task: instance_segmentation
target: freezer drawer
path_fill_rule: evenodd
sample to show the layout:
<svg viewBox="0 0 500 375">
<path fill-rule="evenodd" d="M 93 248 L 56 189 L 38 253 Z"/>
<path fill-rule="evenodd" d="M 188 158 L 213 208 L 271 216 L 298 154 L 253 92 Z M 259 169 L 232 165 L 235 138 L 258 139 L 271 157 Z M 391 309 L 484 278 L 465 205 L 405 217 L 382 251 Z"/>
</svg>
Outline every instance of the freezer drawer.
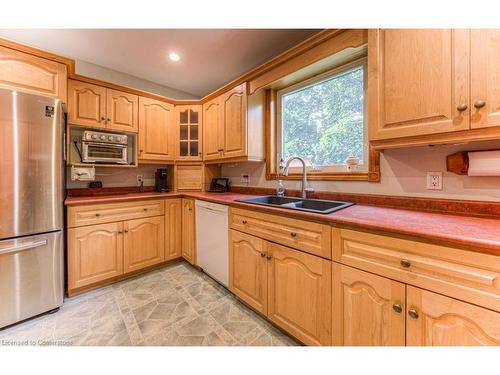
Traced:
<svg viewBox="0 0 500 375">
<path fill-rule="evenodd" d="M 62 232 L 56 232 L 8 240 L 0 241 L 0 328 L 48 311 L 58 307 L 62 305 L 64 289 L 63 284 L 63 259 Z"/>
</svg>

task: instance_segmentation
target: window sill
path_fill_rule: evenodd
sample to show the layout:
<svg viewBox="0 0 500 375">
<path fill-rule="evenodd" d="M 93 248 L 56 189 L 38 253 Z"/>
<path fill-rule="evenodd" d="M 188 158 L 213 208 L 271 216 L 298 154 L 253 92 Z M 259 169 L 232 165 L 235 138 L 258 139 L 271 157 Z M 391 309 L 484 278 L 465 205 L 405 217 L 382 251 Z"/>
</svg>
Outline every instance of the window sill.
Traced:
<svg viewBox="0 0 500 375">
<path fill-rule="evenodd" d="M 379 182 L 380 180 L 380 173 L 378 172 L 348 173 L 350 172 L 328 173 L 311 172 L 307 174 L 307 181 L 356 181 Z M 302 180 L 303 176 L 302 173 L 291 173 L 287 176 L 280 174 L 279 178 L 283 180 Z M 277 177 L 277 173 L 266 173 L 266 180 L 275 180 Z"/>
</svg>

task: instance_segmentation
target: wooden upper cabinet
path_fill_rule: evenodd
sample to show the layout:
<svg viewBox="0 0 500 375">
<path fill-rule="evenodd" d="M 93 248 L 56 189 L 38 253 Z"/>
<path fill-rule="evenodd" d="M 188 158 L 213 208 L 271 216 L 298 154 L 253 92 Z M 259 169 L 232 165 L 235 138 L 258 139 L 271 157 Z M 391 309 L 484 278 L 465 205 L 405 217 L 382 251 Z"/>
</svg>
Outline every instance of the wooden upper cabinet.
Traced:
<svg viewBox="0 0 500 375">
<path fill-rule="evenodd" d="M 45 59 L 29 54 L 5 47 L 0 46 L 0 86 L 8 88 L 19 89 L 26 92 L 58 98 L 65 102 L 67 98 L 67 73 L 65 65 L 57 62 Z"/>
<path fill-rule="evenodd" d="M 154 162 L 173 161 L 175 157 L 175 148 L 174 105 L 160 101 L 143 97 L 139 97 L 139 160 L 150 162 Z"/>
<path fill-rule="evenodd" d="M 165 260 L 169 260 L 179 258 L 181 257 L 182 243 L 181 234 L 182 236 L 182 199 L 169 199 L 165 201 Z"/>
<path fill-rule="evenodd" d="M 164 218 L 160 216 L 131 220 L 124 222 L 123 263 L 124 273 L 135 271 L 155 264 L 160 263 L 164 260 Z"/>
<path fill-rule="evenodd" d="M 106 88 L 101 86 L 95 85 L 88 83 L 72 80 L 68 80 L 68 122 L 71 124 L 75 124 L 84 126 L 106 128 Z"/>
<path fill-rule="evenodd" d="M 138 96 L 124 92 L 111 89 L 107 89 L 107 127 L 111 129 L 125 131 L 134 132 L 138 132 Z"/>
<path fill-rule="evenodd" d="M 223 142 L 224 144 L 223 136 L 221 115 L 219 98 L 216 98 L 203 105 L 203 119 L 204 123 L 203 138 L 203 156 L 204 160 L 214 160 L 222 158 Z"/>
<path fill-rule="evenodd" d="M 328 260 L 288 248 L 283 246 L 268 242 L 266 252 L 269 258 L 268 267 L 268 318 L 307 345 L 331 345 L 332 283 L 331 277 L 332 273 L 332 262 Z"/>
<path fill-rule="evenodd" d="M 480 30 L 475 29 L 471 31 L 471 128 L 480 128 L 496 126 L 500 126 L 500 29 Z"/>
<path fill-rule="evenodd" d="M 496 312 L 418 288 L 408 286 L 407 293 L 407 306 L 408 312 L 407 323 L 407 345 L 443 346 L 455 346 L 460 345 L 464 346 L 479 345 L 500 345 L 500 314 Z"/>
<path fill-rule="evenodd" d="M 241 85 L 236 87 L 224 94 L 221 99 L 221 108 L 223 116 L 223 131 L 224 135 L 223 150 L 223 154 L 224 158 L 232 158 L 244 156 L 246 155 L 247 143 L 247 105 L 246 84 Z"/>
<path fill-rule="evenodd" d="M 177 145 L 177 158 L 181 160 L 194 161 L 201 161 L 203 156 L 202 151 L 202 116 L 203 111 L 201 105 L 181 105 L 176 107 L 176 124 L 178 144 Z"/>
<path fill-rule="evenodd" d="M 333 323 L 333 345 L 350 346 L 368 346 L 405 345 L 405 284 L 336 263 L 333 263 L 333 303 L 332 307 Z"/>
<path fill-rule="evenodd" d="M 123 222 L 101 224 L 68 229 L 68 289 L 72 290 L 108 279 L 123 274 L 123 244 L 122 240 L 123 228 Z"/>
<path fill-rule="evenodd" d="M 193 199 L 182 199 L 182 257 L 190 263 L 194 265 L 196 264 L 196 244 L 195 221 L 195 207 Z"/>
<path fill-rule="evenodd" d="M 469 75 L 470 32 L 466 30 L 436 29 L 401 30 L 392 29 L 388 30 L 369 30 L 368 75 L 368 117 L 371 140 L 376 140 L 434 134 L 469 129 L 470 120 L 469 95 L 470 80 Z"/>
<path fill-rule="evenodd" d="M 229 287 L 232 292 L 242 300 L 261 313 L 267 315 L 267 290 L 268 286 L 267 263 L 265 250 L 266 246 L 266 242 L 256 237 L 233 230 L 229 230 Z"/>
</svg>

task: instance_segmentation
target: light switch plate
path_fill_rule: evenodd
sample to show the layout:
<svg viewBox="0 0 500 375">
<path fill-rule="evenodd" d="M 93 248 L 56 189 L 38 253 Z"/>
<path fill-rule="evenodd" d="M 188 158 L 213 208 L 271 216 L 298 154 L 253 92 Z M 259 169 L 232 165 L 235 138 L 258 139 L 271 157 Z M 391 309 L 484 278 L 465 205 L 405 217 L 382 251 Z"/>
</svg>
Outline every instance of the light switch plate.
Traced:
<svg viewBox="0 0 500 375">
<path fill-rule="evenodd" d="M 443 177 L 443 173 L 439 171 L 440 172 L 427 172 L 427 180 L 426 189 L 429 190 L 442 190 L 443 188 L 442 183 Z"/>
</svg>

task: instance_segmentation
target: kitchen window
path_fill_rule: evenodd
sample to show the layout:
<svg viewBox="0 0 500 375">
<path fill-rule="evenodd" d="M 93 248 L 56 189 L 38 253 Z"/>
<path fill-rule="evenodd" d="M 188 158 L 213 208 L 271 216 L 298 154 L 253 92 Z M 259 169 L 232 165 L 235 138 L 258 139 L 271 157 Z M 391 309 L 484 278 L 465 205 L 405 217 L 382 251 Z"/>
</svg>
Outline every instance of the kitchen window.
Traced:
<svg viewBox="0 0 500 375">
<path fill-rule="evenodd" d="M 378 153 L 370 149 L 368 144 L 366 113 L 366 57 L 287 87 L 278 90 L 274 92 L 275 114 L 275 135 L 272 154 L 278 157 L 272 171 L 267 174 L 268 179 L 275 178 L 279 162 L 283 162 L 291 156 L 299 156 L 305 159 L 310 179 L 359 180 L 378 181 Z M 300 163 L 292 163 L 290 170 L 290 179 L 301 178 L 302 170 Z M 359 163 L 356 169 L 348 171 L 345 159 L 355 157 Z"/>
<path fill-rule="evenodd" d="M 366 127 L 365 104 L 366 60 L 363 59 L 284 89 L 277 91 L 277 150 L 280 159 L 285 160 L 292 156 L 299 156 L 306 159 L 309 171 L 313 173 L 337 173 L 347 172 L 345 161 L 348 157 L 354 156 L 359 159 L 359 165 L 354 173 L 367 172 L 368 166 L 368 157 Z M 291 173 L 301 172 L 301 168 L 292 164 Z"/>
</svg>

